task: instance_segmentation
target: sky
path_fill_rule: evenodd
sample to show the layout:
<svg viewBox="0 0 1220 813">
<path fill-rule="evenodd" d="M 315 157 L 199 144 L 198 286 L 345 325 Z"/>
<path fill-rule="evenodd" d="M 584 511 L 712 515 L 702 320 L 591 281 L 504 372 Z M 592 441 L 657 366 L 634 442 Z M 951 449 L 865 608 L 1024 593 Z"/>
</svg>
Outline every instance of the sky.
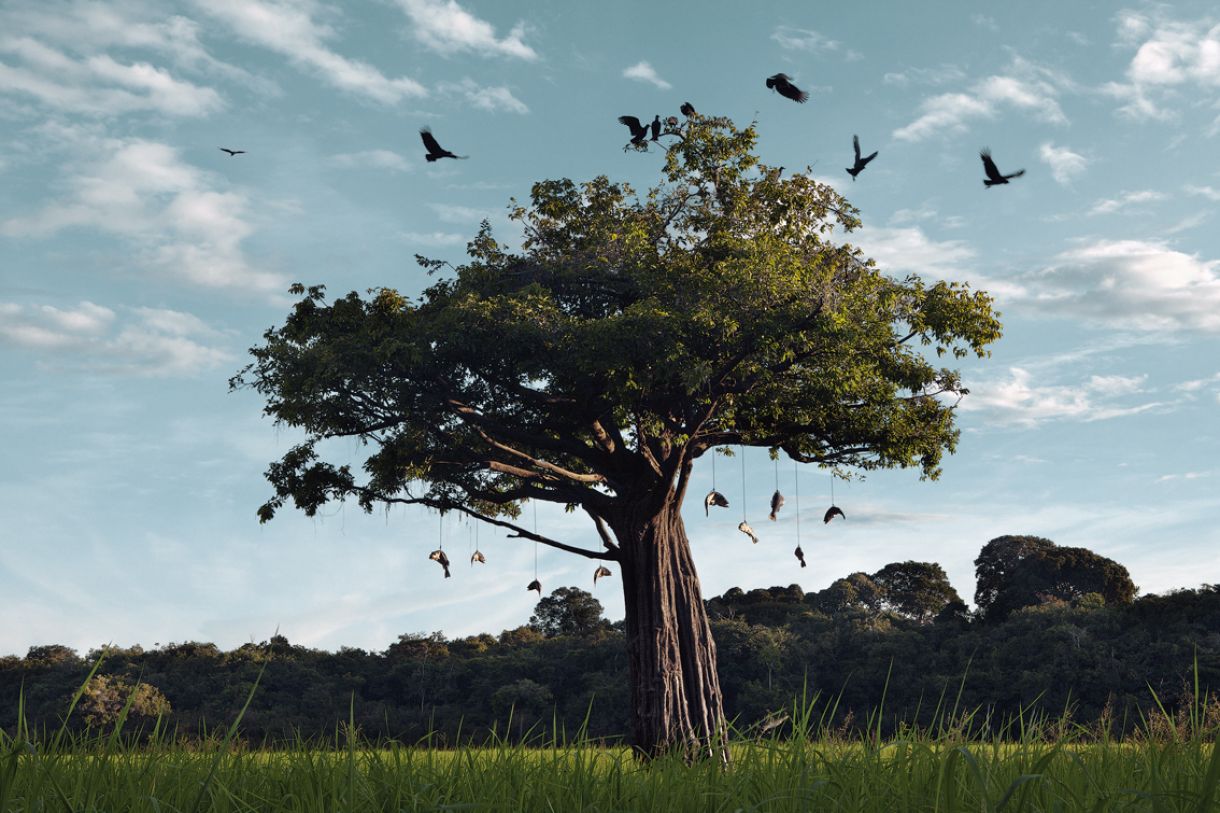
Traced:
<svg viewBox="0 0 1220 813">
<path fill-rule="evenodd" d="M 290 509 L 260 527 L 254 511 L 272 493 L 262 474 L 299 436 L 263 417 L 258 395 L 226 386 L 266 330 L 284 321 L 290 283 L 324 284 L 333 296 L 385 285 L 416 295 L 426 282 L 415 253 L 458 263 L 483 218 L 511 240 L 505 207 L 539 179 L 607 175 L 645 190 L 659 178 L 660 152 L 626 153 L 619 115 L 676 115 L 681 103 L 758 126 L 762 161 L 809 172 L 849 197 L 865 224 L 850 237 L 889 274 L 967 281 L 994 294 L 1005 332 L 988 359 L 960 363 L 970 393 L 959 406 L 960 445 L 935 483 L 901 469 L 834 486 L 847 520 L 822 525 L 832 483 L 824 471 L 772 465 L 763 449 L 717 463 L 717 484 L 733 505 L 707 518 L 694 499 L 685 514 L 705 594 L 796 583 L 813 592 L 849 573 L 909 559 L 940 562 L 964 599 L 974 595 L 973 558 L 992 537 L 1033 533 L 1121 561 L 1144 594 L 1220 581 L 1220 216 L 1220 16 L 1212 3 L 751 3 L 601 3 L 426 0 L 186 0 L 182 2 L 4 0 L 0 23 L 0 655 L 55 642 L 79 648 L 205 640 L 229 648 L 279 632 L 298 645 L 383 649 L 406 632 L 493 633 L 525 623 L 534 609 L 535 547 L 480 529 L 486 566 L 466 566 L 475 528 L 416 508 L 366 514 L 338 504 L 312 520 Z M 623 616 L 617 579 L 592 584 L 593 562 L 543 548 L 536 566 L 545 591 L 569 584 L 592 590 L 613 619 Z M 588 519 L 540 506 L 537 527 L 553 538 L 598 547 Z M 426 164 L 416 130 L 426 124 L 462 160 Z M 985 189 L 978 151 L 989 146 L 1002 172 L 1027 171 L 1007 186 Z M 801 106 L 765 89 L 764 77 L 782 70 L 811 95 Z M 847 174 L 853 133 L 879 155 L 854 183 Z M 440 538 L 454 555 L 452 580 L 425 558 Z M 776 478 L 790 501 L 774 525 L 764 518 Z M 742 505 L 762 540 L 756 547 L 736 530 Z M 808 569 L 793 559 L 798 507 Z M 707 458 L 697 467 L 692 494 L 712 486 Z M 335 461 L 359 460 L 353 443 Z"/>
</svg>

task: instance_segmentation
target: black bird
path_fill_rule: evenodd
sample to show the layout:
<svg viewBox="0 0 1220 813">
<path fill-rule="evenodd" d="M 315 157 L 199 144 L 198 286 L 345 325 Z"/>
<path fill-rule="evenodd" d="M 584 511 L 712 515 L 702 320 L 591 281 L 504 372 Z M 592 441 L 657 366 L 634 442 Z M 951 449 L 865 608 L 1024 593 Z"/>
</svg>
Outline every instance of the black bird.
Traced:
<svg viewBox="0 0 1220 813">
<path fill-rule="evenodd" d="M 782 96 L 802 104 L 808 100 L 808 93 L 801 90 L 791 83 L 790 77 L 783 73 L 778 73 L 767 78 L 765 86 L 779 92 Z"/>
<path fill-rule="evenodd" d="M 804 568 L 807 566 L 802 548 L 798 545 L 794 551 L 794 555 L 799 561 L 802 568 Z"/>
<path fill-rule="evenodd" d="M 422 127 L 419 132 L 424 145 L 428 151 L 425 157 L 428 162 L 433 162 L 441 158 L 464 159 L 470 157 L 456 155 L 440 146 L 428 127 Z"/>
<path fill-rule="evenodd" d="M 631 131 L 631 143 L 637 145 L 642 143 L 648 137 L 649 129 L 643 125 L 637 117 L 624 115 L 619 117 L 618 121 L 622 124 L 626 125 Z"/>
<path fill-rule="evenodd" d="M 445 578 L 450 578 L 451 574 L 449 568 L 450 563 L 446 555 L 443 550 L 438 549 L 433 551 L 429 554 L 429 559 L 438 562 L 443 568 Z"/>
<path fill-rule="evenodd" d="M 685 101 L 680 108 L 680 112 L 687 117 L 691 117 L 697 114 L 697 112 L 691 103 Z"/>
<path fill-rule="evenodd" d="M 778 512 L 785 503 L 785 499 L 781 492 L 777 489 L 774 493 L 771 499 L 770 504 L 771 511 L 768 517 L 771 521 L 776 521 Z"/>
<path fill-rule="evenodd" d="M 705 497 L 704 503 L 705 505 L 705 515 L 709 515 L 709 510 L 712 505 L 725 508 L 729 507 L 729 503 L 726 497 L 718 491 L 712 490 Z"/>
<path fill-rule="evenodd" d="M 527 586 L 526 590 L 535 590 L 541 597 L 541 593 L 542 587 L 540 581 L 534 578 Z"/>
<path fill-rule="evenodd" d="M 611 570 L 604 566 L 598 566 L 595 571 L 593 580 L 594 586 L 595 586 L 598 579 L 602 577 L 608 577 L 613 575 Z"/>
<path fill-rule="evenodd" d="M 657 141 L 659 137 L 661 129 L 661 123 L 659 115 L 656 115 L 651 125 L 651 141 Z"/>
<path fill-rule="evenodd" d="M 240 154 L 244 154 L 247 152 L 244 150 L 235 150 L 227 148 L 221 147 L 217 147 L 222 151 L 230 155 L 230 157 L 234 157 Z"/>
<path fill-rule="evenodd" d="M 983 181 L 985 187 L 990 187 L 995 185 L 1008 184 L 1011 178 L 1021 177 L 1026 170 L 1023 169 L 1008 175 L 1001 174 L 991 156 L 989 149 L 985 148 L 980 151 L 980 156 L 984 165 L 984 169 L 987 179 Z"/>
<path fill-rule="evenodd" d="M 854 166 L 845 170 L 852 176 L 854 182 L 859 173 L 878 155 L 877 150 L 865 157 L 861 157 L 861 152 L 859 140 L 857 135 L 853 135 L 854 159 Z"/>
<path fill-rule="evenodd" d="M 824 523 L 828 524 L 836 516 L 842 517 L 845 521 L 846 518 L 844 512 L 836 506 L 832 506 L 824 513 Z"/>
</svg>

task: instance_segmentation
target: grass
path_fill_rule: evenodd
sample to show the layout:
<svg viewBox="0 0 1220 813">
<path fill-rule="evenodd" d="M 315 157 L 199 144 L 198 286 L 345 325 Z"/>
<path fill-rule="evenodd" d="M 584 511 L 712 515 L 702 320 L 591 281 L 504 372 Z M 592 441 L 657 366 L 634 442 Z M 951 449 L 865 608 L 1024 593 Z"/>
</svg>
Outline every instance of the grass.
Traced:
<svg viewBox="0 0 1220 813">
<path fill-rule="evenodd" d="M 971 714 L 949 709 L 932 730 L 910 730 L 889 740 L 880 740 L 879 712 L 858 729 L 859 737 L 828 727 L 836 706 L 816 696 L 795 701 L 784 737 L 735 735 L 728 769 L 708 760 L 689 764 L 676 757 L 641 765 L 626 748 L 600 745 L 556 730 L 525 746 L 497 737 L 451 749 L 364 741 L 348 721 L 327 742 L 303 742 L 275 750 L 248 747 L 237 738 L 242 711 L 224 733 L 205 743 L 180 743 L 158 723 L 139 737 L 124 732 L 127 708 L 108 731 L 69 732 L 67 724 L 36 736 L 22 723 L 13 734 L 0 733 L 0 811 L 148 811 L 152 813 L 199 813 L 203 811 L 518 811 L 660 811 L 714 813 L 805 811 L 1202 811 L 1220 810 L 1220 751 L 1212 747 L 1215 730 L 1196 709 L 1186 712 L 1186 727 L 1147 719 L 1143 736 L 1124 741 L 1074 727 L 1070 721 L 1020 718 L 993 732 Z"/>
</svg>

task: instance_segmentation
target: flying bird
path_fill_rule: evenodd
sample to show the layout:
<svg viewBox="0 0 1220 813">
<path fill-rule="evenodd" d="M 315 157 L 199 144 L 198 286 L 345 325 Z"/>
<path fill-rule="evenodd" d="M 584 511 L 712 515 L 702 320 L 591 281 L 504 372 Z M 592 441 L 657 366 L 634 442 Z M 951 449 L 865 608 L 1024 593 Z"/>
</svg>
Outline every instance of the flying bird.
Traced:
<svg viewBox="0 0 1220 813">
<path fill-rule="evenodd" d="M 217 147 L 222 151 L 230 155 L 230 157 L 234 157 L 237 155 L 244 154 L 247 152 L 244 150 L 236 150 L 223 147 Z"/>
<path fill-rule="evenodd" d="M 772 496 L 770 503 L 771 510 L 768 518 L 772 521 L 776 521 L 778 512 L 783 506 L 785 502 L 785 498 L 778 489 L 777 489 Z"/>
<path fill-rule="evenodd" d="M 619 117 L 618 121 L 622 124 L 628 127 L 631 133 L 631 143 L 635 145 L 642 144 L 644 140 L 648 137 L 649 129 L 643 125 L 637 117 L 624 115 Z"/>
<path fill-rule="evenodd" d="M 654 117 L 654 119 L 651 125 L 651 141 L 657 141 L 659 137 L 661 129 L 661 123 L 659 114 Z"/>
<path fill-rule="evenodd" d="M 526 591 L 531 590 L 537 591 L 540 596 L 542 588 L 540 581 L 537 579 L 533 579 L 527 586 Z"/>
<path fill-rule="evenodd" d="M 844 512 L 836 506 L 832 506 L 824 513 L 824 523 L 827 524 L 833 520 L 837 516 L 846 519 Z"/>
<path fill-rule="evenodd" d="M 791 78 L 783 73 L 778 73 L 766 79 L 766 86 L 771 89 L 779 92 L 782 96 L 802 104 L 808 100 L 808 93 L 801 90 L 791 83 Z"/>
<path fill-rule="evenodd" d="M 484 555 L 481 551 L 477 550 L 471 555 L 470 561 L 472 566 L 476 562 L 480 563 L 485 564 L 486 562 Z"/>
<path fill-rule="evenodd" d="M 799 544 L 794 551 L 794 555 L 799 561 L 802 568 L 807 567 L 803 551 Z"/>
<path fill-rule="evenodd" d="M 602 577 L 608 577 L 613 575 L 611 571 L 605 566 L 598 566 L 595 571 L 593 581 L 594 585 L 596 585 L 597 580 Z"/>
<path fill-rule="evenodd" d="M 853 135 L 854 159 L 854 166 L 845 170 L 852 176 L 854 182 L 859 173 L 879 154 L 876 150 L 868 156 L 862 157 L 858 135 Z"/>
<path fill-rule="evenodd" d="M 680 108 L 680 112 L 687 117 L 691 117 L 698 114 L 697 112 L 691 103 L 685 101 Z"/>
<path fill-rule="evenodd" d="M 433 550 L 429 555 L 429 559 L 438 562 L 443 568 L 445 578 L 450 578 L 451 574 L 449 569 L 450 561 L 442 549 Z"/>
<path fill-rule="evenodd" d="M 425 157 L 428 162 L 434 162 L 440 158 L 465 159 L 469 157 L 456 155 L 449 151 L 441 147 L 431 132 L 430 128 L 425 126 L 420 129 L 420 135 L 424 145 L 428 151 Z"/>
<path fill-rule="evenodd" d="M 729 507 L 729 503 L 726 497 L 716 490 L 712 490 L 706 496 L 704 501 L 705 507 L 705 515 L 709 515 L 709 510 L 712 505 L 725 508 Z"/>
<path fill-rule="evenodd" d="M 1001 174 L 991 156 L 989 149 L 985 148 L 980 151 L 980 156 L 984 165 L 984 169 L 987 179 L 983 181 L 985 187 L 990 187 L 995 185 L 1008 184 L 1011 178 L 1021 177 L 1025 173 L 1024 169 L 1008 175 Z"/>
<path fill-rule="evenodd" d="M 752 528 L 744 519 L 738 526 L 738 530 L 750 537 L 753 543 L 757 544 L 760 540 Z"/>
</svg>

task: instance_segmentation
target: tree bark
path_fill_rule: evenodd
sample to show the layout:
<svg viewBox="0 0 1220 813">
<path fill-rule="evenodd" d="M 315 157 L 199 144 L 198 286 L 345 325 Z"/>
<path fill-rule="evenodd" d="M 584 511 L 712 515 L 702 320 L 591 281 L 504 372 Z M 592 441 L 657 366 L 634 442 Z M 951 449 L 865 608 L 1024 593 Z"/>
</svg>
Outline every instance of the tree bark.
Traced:
<svg viewBox="0 0 1220 813">
<path fill-rule="evenodd" d="M 708 757 L 728 762 L 727 733 L 717 669 L 715 646 L 677 499 L 669 499 L 659 511 L 620 517 L 610 525 L 620 543 L 629 669 L 632 693 L 634 745 L 640 755 L 647 759 L 679 751 L 687 760 Z"/>
</svg>

